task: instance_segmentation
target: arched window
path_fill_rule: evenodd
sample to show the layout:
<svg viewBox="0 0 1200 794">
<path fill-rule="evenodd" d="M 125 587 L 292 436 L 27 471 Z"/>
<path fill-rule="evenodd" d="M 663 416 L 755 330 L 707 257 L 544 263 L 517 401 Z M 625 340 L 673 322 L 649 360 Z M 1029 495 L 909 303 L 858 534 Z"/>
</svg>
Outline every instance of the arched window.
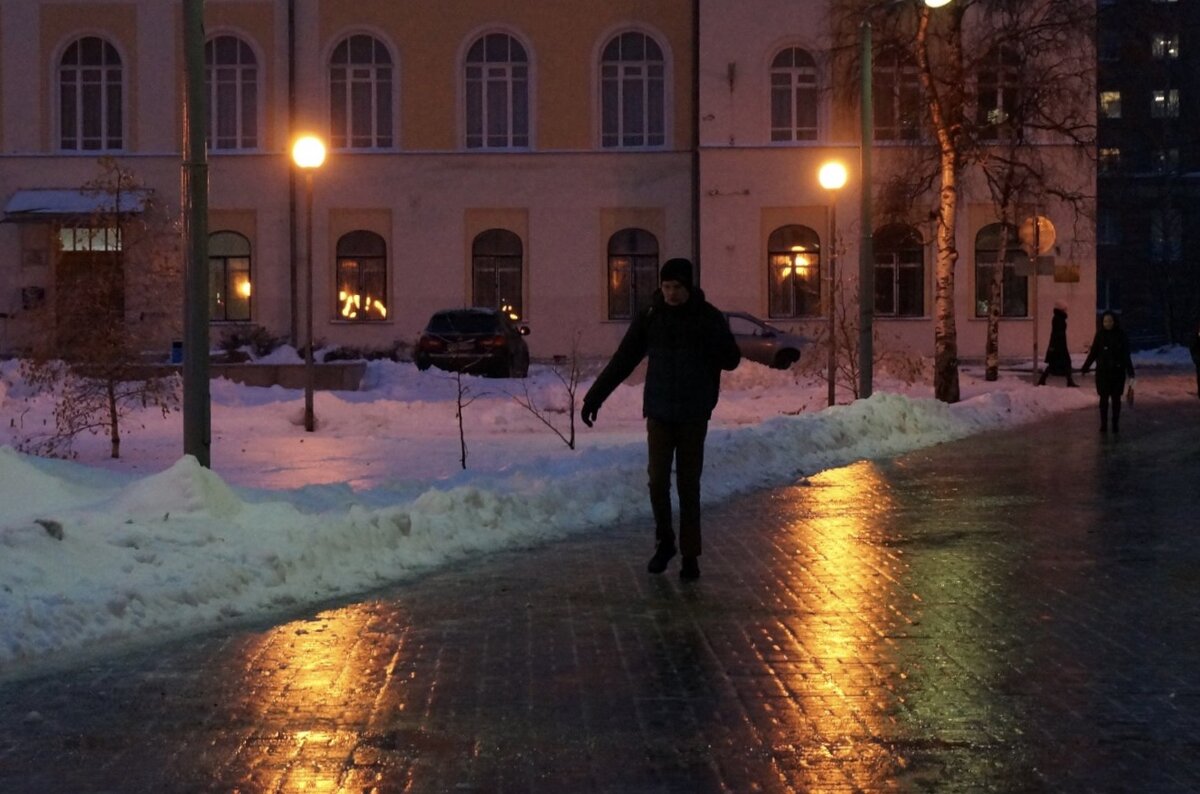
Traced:
<svg viewBox="0 0 1200 794">
<path fill-rule="evenodd" d="M 916 140 L 920 137 L 922 110 L 920 82 L 916 64 L 909 54 L 897 48 L 888 48 L 875 60 L 873 68 L 873 95 L 874 135 L 877 140 Z"/>
<path fill-rule="evenodd" d="M 800 225 L 788 225 L 777 229 L 769 235 L 768 250 L 769 315 L 773 318 L 793 318 L 819 315 L 821 292 L 821 262 L 819 237 L 815 231 L 808 227 Z"/>
<path fill-rule="evenodd" d="M 601 144 L 607 148 L 663 146 L 665 142 L 665 63 L 662 49 L 652 37 L 640 32 L 628 32 L 612 38 L 603 49 L 601 67 Z"/>
<path fill-rule="evenodd" d="M 336 251 L 337 317 L 344 320 L 373 321 L 387 319 L 387 265 L 385 240 L 379 235 L 371 231 L 357 230 L 339 237 Z"/>
<path fill-rule="evenodd" d="M 60 131 L 60 148 L 64 150 L 87 151 L 120 150 L 123 145 L 123 72 L 120 56 L 111 44 L 97 37 L 84 37 L 71 44 L 65 51 L 60 61 L 58 72 Z"/>
<path fill-rule="evenodd" d="M 1021 59 L 1016 47 L 1002 43 L 991 51 L 978 72 L 977 121 L 980 127 L 980 138 L 987 140 L 1012 139 L 1021 135 L 1020 114 Z"/>
<path fill-rule="evenodd" d="M 903 316 L 924 316 L 924 254 L 925 248 L 920 233 L 911 226 L 895 224 L 881 228 L 874 233 L 875 277 L 875 313 L 880 315 Z"/>
<path fill-rule="evenodd" d="M 818 131 L 817 108 L 818 99 L 816 65 L 812 55 L 797 46 L 781 51 L 773 60 L 770 72 L 771 110 L 771 141 L 816 141 Z"/>
<path fill-rule="evenodd" d="M 981 229 L 977 234 L 975 247 L 976 317 L 985 317 L 989 314 L 993 276 L 997 266 L 1002 269 L 1000 304 L 1002 317 L 1028 317 L 1028 276 L 1016 274 L 1016 262 L 1028 258 L 1020 245 L 1016 226 L 1001 224 L 992 224 Z"/>
<path fill-rule="evenodd" d="M 610 236 L 607 250 L 608 318 L 612 320 L 632 318 L 650 304 L 651 298 L 658 284 L 659 248 L 657 237 L 646 230 L 635 228 L 625 228 Z"/>
<path fill-rule="evenodd" d="M 466 147 L 471 148 L 527 148 L 529 144 L 529 66 L 525 48 L 514 37 L 501 33 L 492 33 L 479 38 L 468 51 L 465 66 L 465 91 Z"/>
<path fill-rule="evenodd" d="M 249 240 L 241 234 L 228 231 L 218 231 L 209 235 L 209 272 L 210 320 L 214 322 L 247 321 L 251 319 L 251 248 Z"/>
<path fill-rule="evenodd" d="M 330 96 L 330 142 L 333 149 L 356 149 L 389 148 L 393 146 L 393 61 L 385 44 L 370 35 L 356 34 L 343 39 L 333 51 L 329 66 Z"/>
<path fill-rule="evenodd" d="M 520 237 L 511 231 L 500 229 L 490 229 L 475 236 L 472 246 L 473 305 L 478 307 L 499 308 L 518 318 L 523 317 L 522 283 L 523 263 L 523 246 Z"/>
<path fill-rule="evenodd" d="M 258 99 L 256 58 L 249 44 L 234 36 L 222 35 L 209 40 L 205 46 L 206 86 L 210 112 L 209 146 L 214 149 L 252 149 L 258 146 Z"/>
</svg>

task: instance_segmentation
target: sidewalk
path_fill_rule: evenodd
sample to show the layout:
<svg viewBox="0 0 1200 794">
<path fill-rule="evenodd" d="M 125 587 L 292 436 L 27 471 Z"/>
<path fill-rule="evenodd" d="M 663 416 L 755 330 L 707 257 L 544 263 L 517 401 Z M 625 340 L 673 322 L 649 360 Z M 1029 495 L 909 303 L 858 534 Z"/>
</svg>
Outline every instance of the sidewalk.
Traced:
<svg viewBox="0 0 1200 794">
<path fill-rule="evenodd" d="M 1014 433 L 982 435 L 881 462 L 864 462 L 706 509 L 701 581 L 680 583 L 677 559 L 664 577 L 645 573 L 651 534 L 642 526 L 489 557 L 283 624 L 205 637 L 0 687 L 0 792 L 488 792 L 1197 791 L 1200 782 L 1200 399 L 1183 402 L 1140 401 L 1123 416 L 1121 437 L 1100 436 L 1094 410 L 1074 412 Z"/>
</svg>

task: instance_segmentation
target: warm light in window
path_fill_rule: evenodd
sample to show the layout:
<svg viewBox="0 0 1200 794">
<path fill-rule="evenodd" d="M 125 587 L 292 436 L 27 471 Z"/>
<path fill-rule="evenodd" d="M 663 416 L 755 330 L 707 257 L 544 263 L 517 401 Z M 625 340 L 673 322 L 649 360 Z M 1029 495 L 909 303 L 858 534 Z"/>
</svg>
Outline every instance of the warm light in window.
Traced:
<svg viewBox="0 0 1200 794">
<path fill-rule="evenodd" d="M 250 279 L 243 277 L 236 282 L 235 289 L 237 294 L 244 298 L 249 298 L 252 292 Z"/>
</svg>

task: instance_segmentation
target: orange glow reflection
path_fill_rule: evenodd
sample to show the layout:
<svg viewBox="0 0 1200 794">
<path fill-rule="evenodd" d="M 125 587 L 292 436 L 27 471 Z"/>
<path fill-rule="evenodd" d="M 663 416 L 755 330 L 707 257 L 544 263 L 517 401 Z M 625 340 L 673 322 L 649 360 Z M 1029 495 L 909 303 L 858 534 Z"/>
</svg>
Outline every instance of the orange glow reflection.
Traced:
<svg viewBox="0 0 1200 794">
<path fill-rule="evenodd" d="M 874 674 L 890 654 L 889 625 L 897 621 L 895 605 L 904 596 L 898 584 L 903 564 L 882 542 L 883 520 L 893 505 L 887 484 L 874 462 L 861 462 L 813 475 L 805 487 L 795 489 L 794 513 L 788 517 L 789 533 L 781 542 L 792 546 L 793 560 L 789 596 L 798 605 L 790 633 L 771 634 L 776 654 L 789 663 L 776 666 L 793 715 L 776 714 L 783 734 L 774 740 L 790 744 L 803 760 L 797 783 L 803 791 L 842 790 L 849 774 L 852 789 L 870 789 L 905 764 L 883 739 L 894 735 L 902 698 L 893 687 L 886 688 L 894 696 L 882 701 Z"/>
</svg>

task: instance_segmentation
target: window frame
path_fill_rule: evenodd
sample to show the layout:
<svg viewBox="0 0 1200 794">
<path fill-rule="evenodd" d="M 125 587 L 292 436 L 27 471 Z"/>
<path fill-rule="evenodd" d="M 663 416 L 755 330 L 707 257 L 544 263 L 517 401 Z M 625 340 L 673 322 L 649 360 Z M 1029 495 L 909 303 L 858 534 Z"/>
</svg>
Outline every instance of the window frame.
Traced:
<svg viewBox="0 0 1200 794">
<path fill-rule="evenodd" d="M 911 54 L 898 47 L 888 47 L 872 63 L 873 104 L 873 139 L 877 142 L 891 142 L 904 143 L 921 141 L 925 135 L 921 110 L 921 87 L 917 65 Z"/>
<path fill-rule="evenodd" d="M 359 228 L 343 233 L 338 238 L 335 245 L 335 273 L 334 316 L 339 321 L 350 323 L 378 323 L 388 320 L 389 284 L 387 242 L 384 236 L 372 230 Z M 372 295 L 367 281 L 376 274 L 381 284 L 379 291 L 380 297 L 371 300 Z M 344 278 L 344 274 L 353 265 L 354 278 Z M 351 244 L 363 242 L 365 247 L 355 250 Z M 355 287 L 355 292 L 351 293 L 346 290 L 347 285 Z M 367 307 L 362 316 L 358 315 L 365 302 Z M 368 243 L 378 243 L 378 248 L 367 247 Z M 364 294 L 368 300 L 361 300 Z"/>
<path fill-rule="evenodd" d="M 820 82 L 816 60 L 808 50 L 798 45 L 792 45 L 780 49 L 770 61 L 768 83 L 770 118 L 769 136 L 772 143 L 797 143 L 818 141 L 820 134 Z M 801 108 L 811 109 L 811 125 L 800 125 Z M 786 103 L 786 123 L 783 123 L 784 107 L 780 100 Z M 782 59 L 790 56 L 790 64 L 781 63 Z"/>
<path fill-rule="evenodd" d="M 1003 269 L 1001 289 L 1001 319 L 1022 319 L 1030 317 L 1029 304 L 1030 297 L 1029 276 L 1020 276 L 1015 273 L 1016 260 L 1027 255 L 1021 247 L 1017 228 L 1011 224 L 992 223 L 984 226 L 976 234 L 973 247 L 975 276 L 975 319 L 986 319 L 989 313 L 992 270 L 999 258 L 1000 246 L 981 248 L 981 241 L 986 241 L 984 235 L 1003 232 L 1007 227 L 1008 241 L 1004 242 L 1005 258 Z M 1020 312 L 1013 309 L 1018 300 L 1022 301 Z M 983 252 L 993 252 L 993 258 L 984 257 Z M 1012 294 L 1019 288 L 1019 295 Z"/>
<path fill-rule="evenodd" d="M 1150 117 L 1156 119 L 1177 119 L 1180 115 L 1180 94 L 1179 89 L 1170 88 L 1166 89 L 1151 90 L 1151 102 Z"/>
<path fill-rule="evenodd" d="M 472 306 L 498 309 L 518 320 L 524 317 L 524 280 L 526 268 L 526 248 L 524 240 L 518 233 L 504 227 L 493 227 L 479 232 L 473 237 L 470 250 L 471 262 L 471 294 Z M 490 283 L 491 295 L 482 295 L 484 283 Z M 510 292 L 515 296 L 515 302 L 501 293 Z M 479 250 L 486 244 L 492 244 L 493 248 L 483 251 Z"/>
<path fill-rule="evenodd" d="M 211 323 L 238 323 L 250 322 L 253 318 L 253 252 L 249 238 L 241 232 L 228 229 L 221 229 L 209 233 L 209 307 Z M 235 260 L 245 260 L 245 282 L 252 288 L 245 301 L 245 316 L 229 317 L 231 301 L 227 299 L 224 303 L 224 310 L 218 313 L 219 300 L 213 295 L 213 289 L 217 284 L 218 269 L 220 277 L 219 281 L 225 295 L 236 295 L 238 291 L 233 279 L 230 263 Z M 216 244 L 219 237 L 235 238 L 240 243 L 244 243 L 245 253 L 227 252 L 213 253 L 219 250 Z"/>
<path fill-rule="evenodd" d="M 812 228 L 800 223 L 790 223 L 777 227 L 768 234 L 767 251 L 768 319 L 808 319 L 822 316 L 822 290 L 824 263 L 820 235 Z M 807 268 L 804 281 L 792 278 L 797 268 Z M 789 280 L 784 288 L 782 280 L 776 278 L 776 269 L 786 270 L 782 277 Z M 798 260 L 801 255 L 814 260 L 800 264 Z"/>
<path fill-rule="evenodd" d="M 921 234 L 916 228 L 906 224 L 890 224 L 876 230 L 873 235 L 875 291 L 874 300 L 874 313 L 879 316 L 901 318 L 926 317 L 926 244 Z M 881 304 L 889 294 L 880 294 L 886 284 L 890 290 L 890 307 Z M 890 239 L 896 239 L 896 245 L 889 246 Z M 881 262 L 886 256 L 889 261 Z M 911 275 L 916 271 L 915 280 Z"/>
<path fill-rule="evenodd" d="M 604 37 L 598 53 L 598 147 L 606 151 L 666 149 L 670 141 L 670 56 L 661 36 L 643 29 L 625 29 Z M 641 58 L 633 57 L 636 48 L 631 37 L 641 37 Z M 640 119 L 633 119 L 631 111 L 634 105 L 639 105 Z M 627 96 L 627 92 L 636 86 L 641 98 Z M 630 57 L 624 57 L 623 52 L 627 44 L 632 48 Z M 657 51 L 657 59 L 650 57 L 649 44 Z M 616 46 L 616 59 L 609 57 Z"/>
<path fill-rule="evenodd" d="M 55 63 L 55 83 L 57 152 L 91 154 L 99 152 L 124 152 L 127 138 L 127 99 L 125 59 L 117 45 L 104 36 L 95 34 L 81 34 L 71 39 L 62 49 Z M 91 39 L 101 43 L 101 63 L 84 63 L 83 44 Z M 70 115 L 65 112 L 68 100 L 65 94 L 68 73 L 72 75 L 73 98 Z M 100 86 L 93 101 L 98 104 L 89 108 L 87 86 Z M 99 81 L 85 81 L 85 72 L 98 69 L 101 73 Z M 99 128 L 96 134 L 88 135 L 89 117 L 98 114 L 100 118 L 90 120 Z M 65 59 L 74 51 L 78 52 L 74 63 L 68 64 Z M 88 147 L 87 142 L 94 139 L 99 141 L 98 146 Z M 110 56 L 115 57 L 115 63 L 107 62 Z M 72 128 L 68 136 L 68 122 Z"/>
<path fill-rule="evenodd" d="M 329 139 L 330 150 L 346 152 L 369 151 L 391 151 L 397 148 L 399 67 L 397 58 L 389 42 L 381 36 L 369 31 L 354 31 L 337 38 L 326 60 L 326 89 L 328 93 Z M 355 61 L 355 40 L 370 39 L 371 61 Z M 369 100 L 369 109 L 359 108 L 357 115 L 355 100 L 363 96 Z M 346 61 L 335 61 L 344 46 L 346 51 Z M 365 95 L 361 93 L 363 85 L 368 89 Z M 342 71 L 344 76 L 338 79 L 337 71 Z M 365 112 L 370 118 L 359 118 Z M 381 53 L 387 60 L 378 60 Z M 360 125 L 364 121 L 366 132 Z"/>
<path fill-rule="evenodd" d="M 1024 131 L 1021 119 L 1023 57 L 1019 48 L 1010 42 L 1001 42 L 992 47 L 976 75 L 976 121 L 979 127 L 981 140 L 1021 140 Z"/>
<path fill-rule="evenodd" d="M 236 32 L 218 31 L 210 36 L 205 43 L 205 84 L 209 107 L 208 151 L 213 154 L 240 151 L 256 151 L 260 149 L 262 108 L 261 70 L 259 66 L 259 56 L 251 42 Z M 220 128 L 223 117 L 220 112 L 221 87 L 232 85 L 234 96 L 234 135 L 223 137 L 233 139 L 233 145 L 222 146 Z M 227 64 L 217 62 L 217 42 L 222 39 L 234 40 L 238 49 L 237 63 Z M 231 69 L 235 75 L 231 82 L 215 79 L 221 69 Z M 252 60 L 247 64 L 241 60 L 247 53 Z M 252 95 L 247 99 L 247 89 L 252 90 Z"/>
<path fill-rule="evenodd" d="M 463 115 L 462 144 L 469 151 L 527 151 L 533 148 L 533 82 L 534 68 L 532 50 L 523 38 L 508 30 L 490 30 L 472 37 L 463 54 L 461 82 Z M 507 40 L 507 56 L 503 59 L 491 60 L 490 41 L 499 38 Z M 502 131 L 492 133 L 490 129 L 502 104 L 504 117 Z M 482 60 L 472 59 L 476 48 L 480 48 Z M 519 50 L 520 60 L 514 60 L 514 47 Z M 493 94 L 492 90 L 503 91 L 502 97 Z"/>
<path fill-rule="evenodd" d="M 661 249 L 657 236 L 642 227 L 626 227 L 613 232 L 609 237 L 606 249 L 606 273 L 607 319 L 611 321 L 631 320 L 650 305 L 653 294 L 658 287 L 658 279 Z M 624 303 L 624 311 L 617 310 L 618 299 Z"/>
</svg>

